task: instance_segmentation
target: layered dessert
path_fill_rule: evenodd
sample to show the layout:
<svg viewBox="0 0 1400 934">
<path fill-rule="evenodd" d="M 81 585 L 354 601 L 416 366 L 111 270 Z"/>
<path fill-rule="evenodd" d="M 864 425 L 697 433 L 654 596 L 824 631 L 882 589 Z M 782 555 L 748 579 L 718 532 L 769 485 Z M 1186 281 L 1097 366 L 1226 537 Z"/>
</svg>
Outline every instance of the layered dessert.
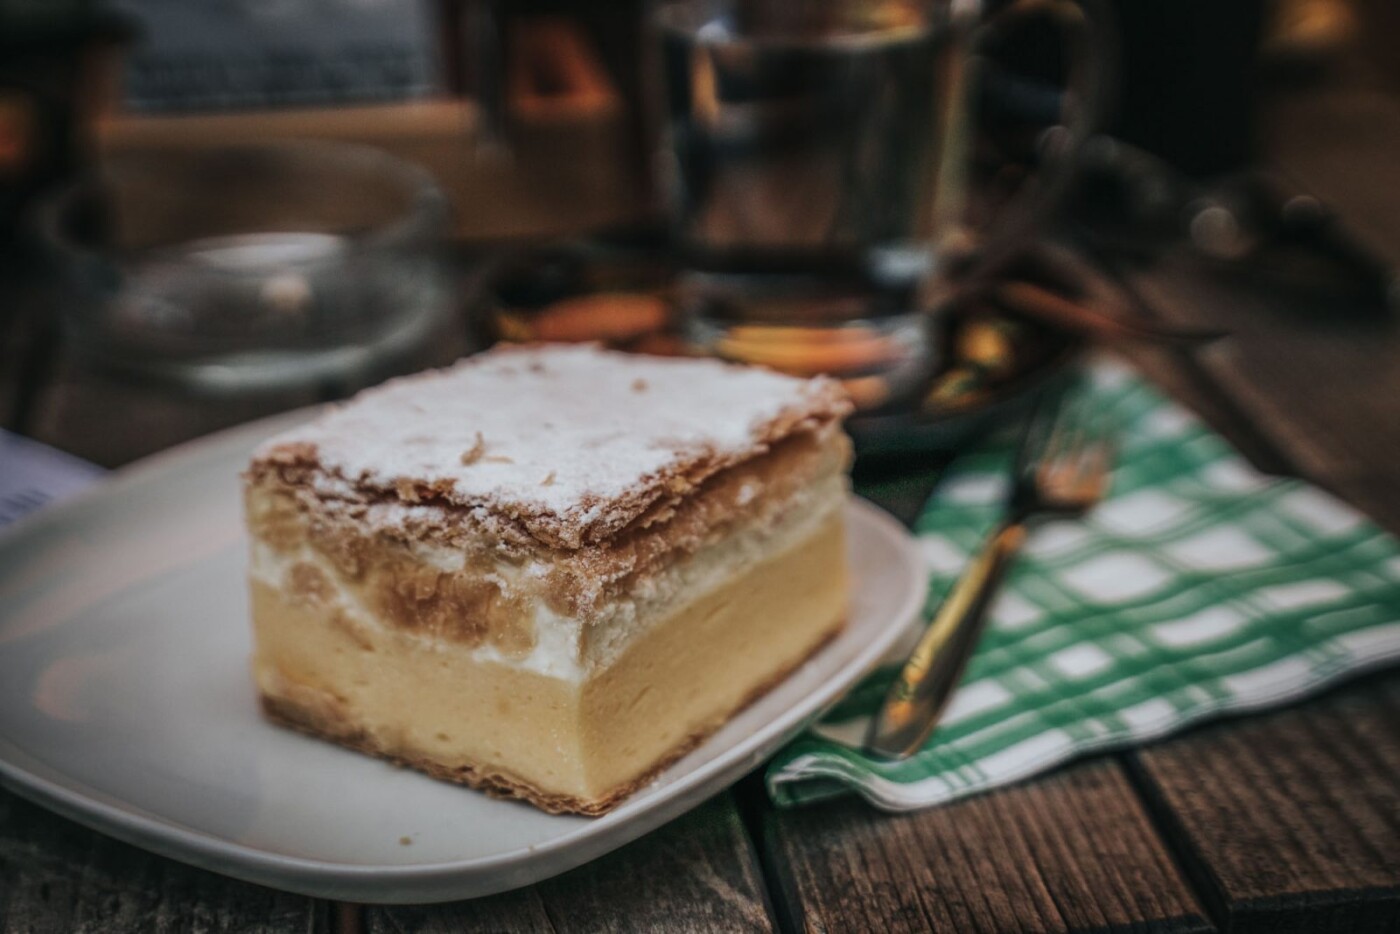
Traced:
<svg viewBox="0 0 1400 934">
<path fill-rule="evenodd" d="M 850 404 L 831 380 L 802 380 L 711 361 L 635 357 L 584 346 L 544 346 L 493 351 L 440 371 L 393 381 L 259 447 L 245 475 L 256 680 L 265 712 L 277 722 L 492 793 L 524 799 L 547 811 L 601 815 L 783 678 L 841 628 L 848 599 L 843 527 L 850 445 L 840 426 Z"/>
</svg>

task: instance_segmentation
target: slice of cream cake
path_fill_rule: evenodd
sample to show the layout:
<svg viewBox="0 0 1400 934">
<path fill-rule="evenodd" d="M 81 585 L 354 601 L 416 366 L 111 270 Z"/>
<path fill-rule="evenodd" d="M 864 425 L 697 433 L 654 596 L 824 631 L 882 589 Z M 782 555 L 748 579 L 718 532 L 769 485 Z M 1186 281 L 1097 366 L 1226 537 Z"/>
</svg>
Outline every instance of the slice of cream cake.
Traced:
<svg viewBox="0 0 1400 934">
<path fill-rule="evenodd" d="M 841 628 L 849 591 L 842 534 L 850 445 L 840 425 L 850 405 L 833 381 L 797 379 L 711 361 L 636 357 L 577 345 L 495 350 L 442 370 L 390 382 L 260 446 L 245 475 L 246 516 L 252 539 L 250 579 L 255 636 L 254 673 L 264 710 L 273 720 L 494 794 L 519 797 L 551 812 L 604 813 L 789 673 Z"/>
</svg>

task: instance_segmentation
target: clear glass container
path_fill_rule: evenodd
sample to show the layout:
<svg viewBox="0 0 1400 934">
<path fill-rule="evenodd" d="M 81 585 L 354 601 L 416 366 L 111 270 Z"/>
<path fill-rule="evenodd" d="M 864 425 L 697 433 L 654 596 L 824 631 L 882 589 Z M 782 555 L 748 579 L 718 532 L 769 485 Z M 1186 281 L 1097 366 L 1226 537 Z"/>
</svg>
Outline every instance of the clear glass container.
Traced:
<svg viewBox="0 0 1400 934">
<path fill-rule="evenodd" d="M 754 275 L 689 271 L 680 276 L 675 290 L 683 334 L 692 349 L 728 360 L 762 366 L 799 376 L 829 375 L 840 380 L 861 412 L 883 411 L 912 401 L 931 373 L 938 349 L 937 332 L 929 315 L 911 309 L 908 291 L 873 288 L 856 280 L 800 275 Z"/>
<path fill-rule="evenodd" d="M 446 202 L 426 172 L 370 147 L 314 142 L 278 142 L 198 151 L 131 154 L 104 163 L 100 175 L 65 192 L 43 208 L 40 224 L 59 261 L 68 292 L 62 308 L 68 344 L 85 359 L 109 368 L 175 382 L 193 390 L 221 394 L 315 384 L 351 385 L 421 351 L 434 338 L 452 305 L 439 246 L 447 218 Z"/>
</svg>

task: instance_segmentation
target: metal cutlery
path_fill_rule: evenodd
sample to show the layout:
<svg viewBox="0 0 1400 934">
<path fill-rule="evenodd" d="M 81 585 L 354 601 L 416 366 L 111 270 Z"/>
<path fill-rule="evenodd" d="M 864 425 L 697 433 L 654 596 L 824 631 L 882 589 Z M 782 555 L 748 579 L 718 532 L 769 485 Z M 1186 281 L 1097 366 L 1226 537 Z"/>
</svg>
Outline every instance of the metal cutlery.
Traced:
<svg viewBox="0 0 1400 934">
<path fill-rule="evenodd" d="M 987 611 L 1011 562 L 1025 541 L 1032 523 L 1040 518 L 1081 516 L 1106 494 L 1114 448 L 1106 433 L 1080 407 L 1046 396 L 1028 420 L 1016 457 L 1014 475 L 1003 518 L 946 598 L 892 685 L 868 729 L 864 747 L 868 753 L 887 759 L 903 759 L 919 750 L 933 731 L 982 634 Z"/>
</svg>

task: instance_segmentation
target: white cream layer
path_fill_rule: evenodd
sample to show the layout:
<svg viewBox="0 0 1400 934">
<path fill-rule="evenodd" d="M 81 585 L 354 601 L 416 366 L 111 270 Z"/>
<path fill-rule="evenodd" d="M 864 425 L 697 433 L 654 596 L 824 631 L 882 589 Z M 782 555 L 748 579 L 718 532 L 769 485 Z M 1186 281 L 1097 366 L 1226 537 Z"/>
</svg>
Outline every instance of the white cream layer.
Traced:
<svg viewBox="0 0 1400 934">
<path fill-rule="evenodd" d="M 507 591 L 523 596 L 534 605 L 535 645 L 526 654 L 509 655 L 488 643 L 470 649 L 473 660 L 491 662 L 577 683 L 609 665 L 637 636 L 691 602 L 720 587 L 762 558 L 782 553 L 806 540 L 837 510 L 844 507 L 847 491 L 844 475 L 833 475 L 809 486 L 787 502 L 776 521 L 761 521 L 743 528 L 657 574 L 645 578 L 633 592 L 602 606 L 602 617 L 592 623 L 554 613 L 540 596 L 543 587 L 531 583 L 532 578 L 542 582 L 550 567 L 538 562 L 518 566 L 502 562 L 485 575 Z M 305 545 L 291 552 L 279 552 L 254 539 L 250 562 L 250 576 L 274 588 L 285 589 L 291 567 L 305 562 L 321 569 L 335 588 L 334 598 L 353 624 L 384 629 L 376 613 L 340 584 L 331 563 Z M 449 548 L 425 545 L 414 547 L 419 559 L 445 571 L 461 570 L 465 559 Z M 426 636 L 402 633 L 430 648 L 457 647 Z M 594 627 L 585 649 L 584 630 Z"/>
</svg>

